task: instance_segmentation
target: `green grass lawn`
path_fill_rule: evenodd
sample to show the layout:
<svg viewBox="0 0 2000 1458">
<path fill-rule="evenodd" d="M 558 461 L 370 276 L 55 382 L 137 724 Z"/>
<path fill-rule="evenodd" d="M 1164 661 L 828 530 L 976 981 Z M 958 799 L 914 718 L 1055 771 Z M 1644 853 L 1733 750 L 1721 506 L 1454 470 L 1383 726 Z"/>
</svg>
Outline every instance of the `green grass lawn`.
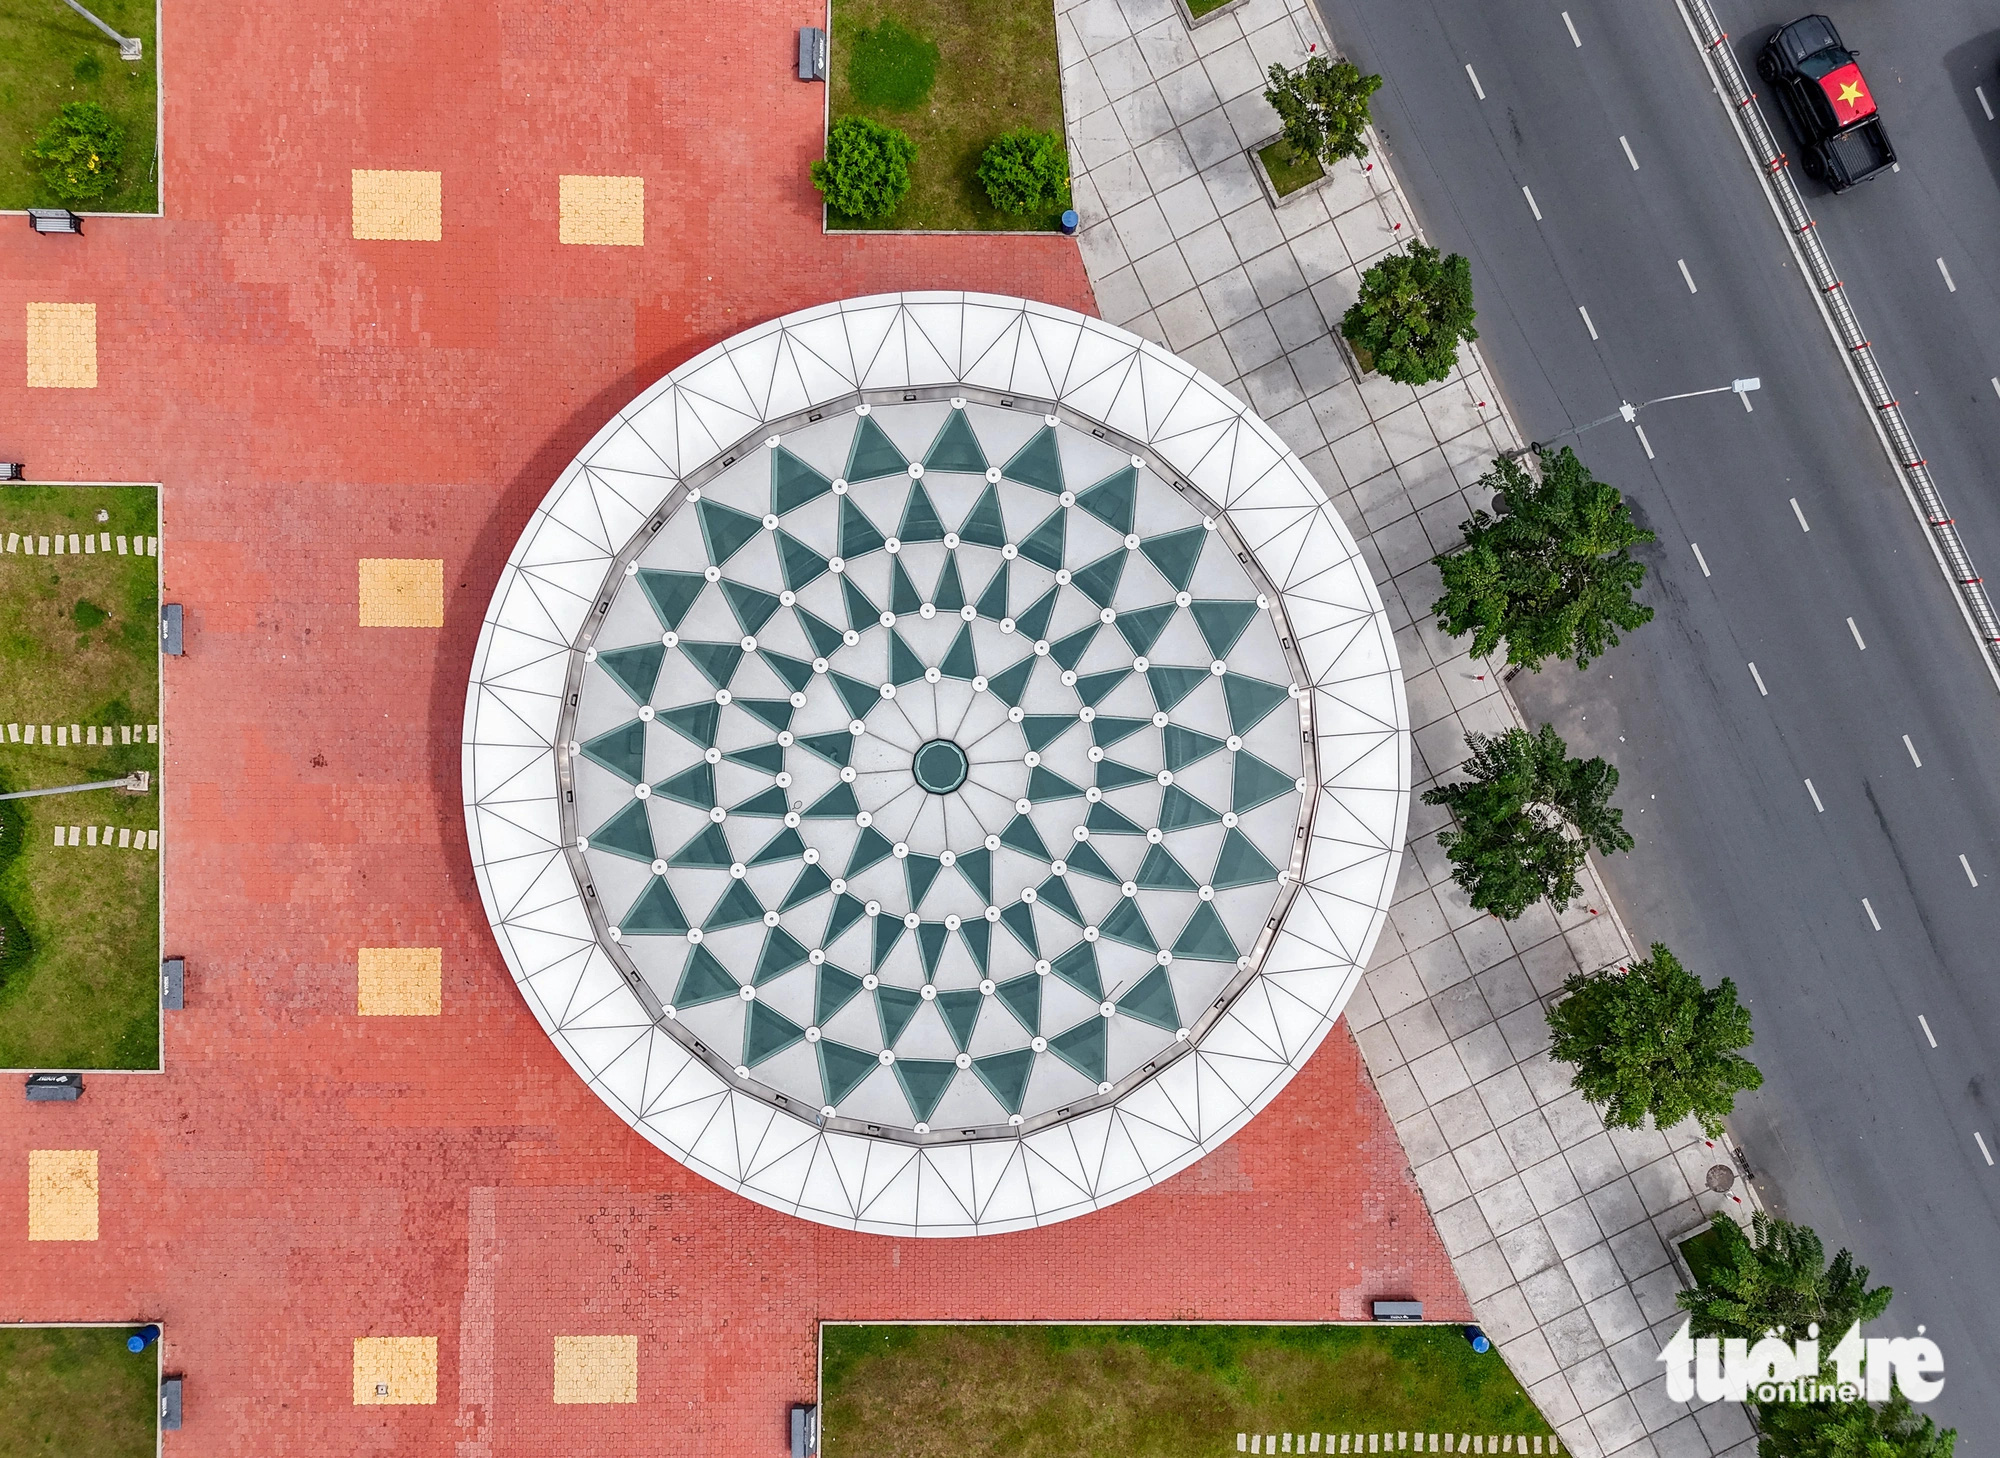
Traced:
<svg viewBox="0 0 2000 1458">
<path fill-rule="evenodd" d="M 1258 155 L 1280 198 L 1316 182 L 1325 176 L 1324 168 L 1315 157 L 1299 158 L 1287 142 L 1281 139 L 1259 150 Z"/>
<path fill-rule="evenodd" d="M 894 213 L 868 222 L 830 214 L 829 225 L 838 229 L 1055 230 L 1061 209 L 1042 216 L 1016 216 L 993 208 L 975 174 L 982 153 L 997 136 L 1021 128 L 1061 131 L 1063 124 L 1053 0 L 834 0 L 830 59 L 830 120 L 859 115 L 906 132 L 917 146 L 910 192 Z"/>
<path fill-rule="evenodd" d="M 115 537 L 158 535 L 157 494 L 152 487 L 46 487 L 0 488 L 0 548 L 10 534 L 112 533 L 110 555 L 0 555 L 0 790 L 30 789 L 113 778 L 142 768 L 154 772 L 153 792 L 142 797 L 97 790 L 0 804 L 0 1067 L 145 1069 L 159 1066 L 159 851 L 53 845 L 58 825 L 154 831 L 160 827 L 159 745 L 146 743 L 144 726 L 159 722 L 157 557 L 116 554 Z M 28 745 L 24 731 L 27 724 L 95 727 L 110 744 Z M 119 726 L 139 726 L 135 744 L 120 743 Z M 8 730 L 23 725 L 22 743 Z"/>
<path fill-rule="evenodd" d="M 155 0 L 82 0 L 119 33 L 144 40 L 144 61 L 135 63 L 120 61 L 117 46 L 59 0 L 0 0 L 0 209 L 63 205 L 45 192 L 22 152 L 66 102 L 95 101 L 126 127 L 120 184 L 110 195 L 78 211 L 155 213 L 159 207 L 158 179 L 154 160 L 157 125 L 158 53 Z"/>
<path fill-rule="evenodd" d="M 0 1326 L 0 1458 L 151 1458 L 157 1447 L 158 1360 L 156 1347 L 135 1355 L 124 1346 L 134 1327 L 46 1327 Z"/>
<path fill-rule="evenodd" d="M 822 1452 L 828 1458 L 1175 1458 L 1234 1453 L 1237 1433 L 1434 1433 L 1551 1436 L 1551 1431 L 1497 1353 L 1475 1354 L 1455 1326 L 986 1325 L 826 1325 L 822 1327 Z"/>
<path fill-rule="evenodd" d="M 1678 1248 L 1698 1282 L 1707 1279 L 1712 1272 L 1728 1267 L 1726 1237 L 1711 1225 L 1698 1233 L 1681 1241 Z"/>
<path fill-rule="evenodd" d="M 1198 19 L 1219 9 L 1230 2 L 1230 0 L 1189 0 L 1189 9 L 1192 16 Z"/>
</svg>

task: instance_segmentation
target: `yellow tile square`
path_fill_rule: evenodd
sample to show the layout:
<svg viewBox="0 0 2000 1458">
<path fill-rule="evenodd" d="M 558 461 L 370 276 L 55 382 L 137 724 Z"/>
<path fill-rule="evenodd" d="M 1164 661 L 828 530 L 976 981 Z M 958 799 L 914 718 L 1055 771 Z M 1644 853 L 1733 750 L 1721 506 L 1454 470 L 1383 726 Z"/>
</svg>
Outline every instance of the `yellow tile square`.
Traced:
<svg viewBox="0 0 2000 1458">
<path fill-rule="evenodd" d="M 637 1335 L 617 1336 L 555 1336 L 554 1341 L 554 1402 L 558 1404 L 637 1403 Z"/>
<path fill-rule="evenodd" d="M 98 1239 L 98 1153 L 94 1150 L 30 1150 L 28 1158 L 28 1240 L 33 1241 L 94 1241 Z"/>
<path fill-rule="evenodd" d="M 559 178 L 560 192 L 559 240 L 564 244 L 642 246 L 644 242 L 644 179 L 640 177 L 564 175 Z"/>
<path fill-rule="evenodd" d="M 359 620 L 362 627 L 441 627 L 443 623 L 443 563 L 441 559 L 359 559 Z"/>
<path fill-rule="evenodd" d="M 352 232 L 357 240 L 439 241 L 441 237 L 441 173 L 426 171 L 379 171 L 352 169 Z"/>
<path fill-rule="evenodd" d="M 441 948 L 359 948 L 358 985 L 358 1013 L 362 1016 L 438 1016 L 441 1010 Z"/>
<path fill-rule="evenodd" d="M 97 383 L 96 307 L 94 303 L 31 303 L 26 304 L 26 385 L 31 388 L 95 388 Z"/>
<path fill-rule="evenodd" d="M 404 1337 L 364 1337 L 353 1339 L 353 1400 L 355 1405 L 434 1405 L 437 1400 L 437 1337 Z"/>
</svg>

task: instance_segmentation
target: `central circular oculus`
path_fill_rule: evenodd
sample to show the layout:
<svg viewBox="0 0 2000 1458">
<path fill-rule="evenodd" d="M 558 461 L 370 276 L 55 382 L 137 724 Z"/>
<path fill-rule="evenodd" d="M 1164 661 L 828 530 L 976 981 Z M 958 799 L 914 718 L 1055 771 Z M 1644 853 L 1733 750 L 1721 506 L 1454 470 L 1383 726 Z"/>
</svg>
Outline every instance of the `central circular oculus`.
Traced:
<svg viewBox="0 0 2000 1458">
<path fill-rule="evenodd" d="M 914 775 L 919 785 L 932 794 L 943 795 L 958 790 L 966 780 L 969 766 L 965 751 L 952 740 L 940 738 L 928 741 L 917 749 L 913 762 Z"/>
</svg>

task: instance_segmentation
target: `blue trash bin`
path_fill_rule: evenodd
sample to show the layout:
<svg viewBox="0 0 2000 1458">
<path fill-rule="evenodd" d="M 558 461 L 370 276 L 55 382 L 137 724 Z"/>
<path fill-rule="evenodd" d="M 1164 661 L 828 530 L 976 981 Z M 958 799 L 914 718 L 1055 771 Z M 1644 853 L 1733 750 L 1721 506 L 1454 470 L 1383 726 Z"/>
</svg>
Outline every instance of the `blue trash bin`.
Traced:
<svg viewBox="0 0 2000 1458">
<path fill-rule="evenodd" d="M 1060 224 L 1062 232 L 1066 235 L 1073 235 L 1078 231 L 1080 224 L 1080 217 L 1077 211 L 1073 209 L 1069 209 L 1062 214 Z"/>
<path fill-rule="evenodd" d="M 161 1334 L 161 1326 L 150 1323 L 128 1338 L 126 1345 L 131 1353 L 141 1353 L 157 1341 Z"/>
<path fill-rule="evenodd" d="M 1476 1353 L 1484 1354 L 1491 1349 L 1491 1342 L 1478 1326 L 1468 1326 L 1463 1329 L 1463 1334 Z"/>
</svg>

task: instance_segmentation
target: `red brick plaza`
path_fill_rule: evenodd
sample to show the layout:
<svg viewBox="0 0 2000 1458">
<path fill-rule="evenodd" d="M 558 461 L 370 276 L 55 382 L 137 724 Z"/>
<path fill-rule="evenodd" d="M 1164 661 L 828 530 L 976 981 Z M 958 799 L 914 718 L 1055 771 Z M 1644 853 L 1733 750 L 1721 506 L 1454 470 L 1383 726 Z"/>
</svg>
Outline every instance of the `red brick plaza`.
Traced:
<svg viewBox="0 0 2000 1458">
<path fill-rule="evenodd" d="M 772 1453 L 784 1442 L 785 1404 L 812 1394 L 816 1322 L 851 1318 L 1310 1319 L 1363 1316 L 1370 1296 L 1420 1296 L 1434 1316 L 1468 1314 L 1396 1139 L 1344 1029 L 1235 1141 L 1175 1180 L 1100 1214 L 1027 1234 L 935 1243 L 850 1235 L 779 1215 L 709 1185 L 642 1141 L 572 1075 L 514 992 L 473 889 L 462 825 L 459 748 L 469 656 L 501 562 L 562 464 L 645 383 L 742 326 L 821 300 L 902 288 L 971 287 L 1092 309 L 1076 247 L 1056 238 L 826 238 L 805 172 L 821 141 L 823 89 L 791 79 L 795 27 L 823 14 L 733 1 L 678 11 L 611 0 L 554 7 L 363 3 L 256 11 L 186 0 L 164 15 L 165 219 L 92 220 L 83 239 L 34 237 L 17 217 L 0 230 L 0 457 L 27 460 L 33 479 L 161 481 L 166 595 L 188 606 L 188 657 L 166 663 L 166 950 L 188 958 L 188 1009 L 165 1015 L 165 1076 L 96 1076 L 75 1106 L 0 1098 L 0 1320 L 162 1320 L 168 1369 L 187 1373 L 188 1418 L 168 1450 L 207 1454 L 624 1452 Z M 29 1241 L 29 1151 L 98 1151 L 97 1239 Z M 443 559 L 442 629 L 359 627 L 360 558 Z M 437 241 L 356 239 L 353 169 L 439 173 Z M 438 1016 L 357 1016 L 357 962 L 361 947 L 442 947 Z M 643 177 L 643 246 L 560 242 L 558 178 Z M 637 1336 L 637 1401 L 557 1401 L 552 1350 L 562 1335 Z M 32 304 L 95 305 L 95 385 L 33 389 Z M 357 1403 L 358 1337 L 435 1338 L 435 1402 Z"/>
</svg>

